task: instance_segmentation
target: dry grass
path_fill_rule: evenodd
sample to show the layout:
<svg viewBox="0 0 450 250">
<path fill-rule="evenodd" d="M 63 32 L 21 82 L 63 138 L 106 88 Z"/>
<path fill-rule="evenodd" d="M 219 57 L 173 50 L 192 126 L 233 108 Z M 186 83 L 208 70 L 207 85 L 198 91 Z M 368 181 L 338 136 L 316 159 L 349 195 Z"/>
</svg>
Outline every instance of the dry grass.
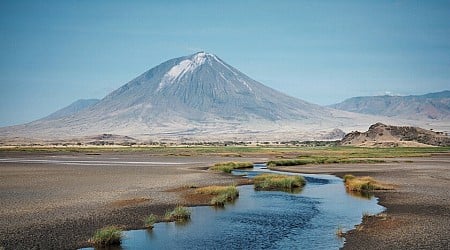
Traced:
<svg viewBox="0 0 450 250">
<path fill-rule="evenodd" d="M 221 171 L 227 173 L 231 173 L 232 170 L 237 169 L 247 168 L 251 168 L 253 167 L 253 163 L 249 162 L 224 162 L 222 163 L 217 163 L 213 166 L 209 168 L 210 170 Z"/>
<path fill-rule="evenodd" d="M 346 187 L 349 191 L 364 192 L 376 190 L 389 190 L 393 189 L 392 185 L 385 184 L 378 181 L 368 176 L 360 177 L 356 177 L 352 175 L 345 175 L 343 179 Z"/>
<path fill-rule="evenodd" d="M 182 206 L 176 206 L 174 210 L 166 212 L 164 218 L 167 221 L 174 221 L 181 222 L 188 221 L 190 218 L 191 212 L 189 209 L 189 208 Z"/>
<path fill-rule="evenodd" d="M 305 185 L 306 183 L 305 179 L 301 176 L 297 175 L 290 175 L 268 174 L 262 174 L 254 177 L 254 186 L 256 190 L 274 190 L 287 191 L 291 191 L 296 188 L 299 188 Z"/>
<path fill-rule="evenodd" d="M 231 185 L 233 186 L 210 186 L 199 188 L 195 191 L 199 194 L 213 195 L 215 196 L 211 199 L 210 204 L 216 206 L 224 206 L 226 202 L 234 201 L 239 195 L 239 192 L 236 187 L 236 186 Z"/>
<path fill-rule="evenodd" d="M 115 245 L 120 245 L 123 233 L 121 228 L 114 226 L 109 226 L 103 228 L 96 231 L 94 235 L 89 241 L 91 243 L 97 247 L 103 248 L 104 247 Z"/>
<path fill-rule="evenodd" d="M 155 223 L 157 222 L 157 218 L 154 214 L 150 214 L 149 216 L 145 218 L 144 223 L 146 228 L 151 229 L 153 228 Z"/>
</svg>

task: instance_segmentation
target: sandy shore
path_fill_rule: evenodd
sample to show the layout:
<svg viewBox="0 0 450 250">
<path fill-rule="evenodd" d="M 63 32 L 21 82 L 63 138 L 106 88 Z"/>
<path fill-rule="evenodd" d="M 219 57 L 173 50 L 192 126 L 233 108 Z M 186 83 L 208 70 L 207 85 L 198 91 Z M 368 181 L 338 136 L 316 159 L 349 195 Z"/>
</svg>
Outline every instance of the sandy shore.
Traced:
<svg viewBox="0 0 450 250">
<path fill-rule="evenodd" d="M 144 153 L 105 153 L 97 154 L 75 153 L 32 153 L 0 152 L 0 244 L 6 249 L 72 249 L 86 245 L 86 241 L 96 229 L 109 225 L 120 225 L 126 228 L 142 228 L 144 217 L 151 213 L 162 215 L 168 209 L 178 204 L 187 204 L 194 205 L 195 201 L 187 200 L 182 190 L 186 187 L 236 183 L 240 181 L 237 177 L 205 171 L 200 168 L 216 162 L 235 160 L 245 160 L 258 161 L 266 160 L 265 156 L 236 158 L 215 156 L 175 156 L 151 155 Z M 387 207 L 387 217 L 367 217 L 359 228 L 350 232 L 346 236 L 345 249 L 449 249 L 450 221 L 450 196 L 447 191 L 450 186 L 450 154 L 444 154 L 431 157 L 406 159 L 389 159 L 387 163 L 290 167 L 283 170 L 314 173 L 370 175 L 382 181 L 398 185 L 394 191 L 381 192 L 376 194 L 380 199 L 381 204 Z"/>
</svg>

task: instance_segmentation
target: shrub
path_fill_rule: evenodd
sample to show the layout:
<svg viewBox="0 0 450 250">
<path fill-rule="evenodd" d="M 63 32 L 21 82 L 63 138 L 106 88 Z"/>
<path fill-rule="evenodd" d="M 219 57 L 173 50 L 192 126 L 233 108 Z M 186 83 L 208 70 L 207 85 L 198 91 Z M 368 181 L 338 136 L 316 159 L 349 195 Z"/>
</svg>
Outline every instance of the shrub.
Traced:
<svg viewBox="0 0 450 250">
<path fill-rule="evenodd" d="M 254 177 L 254 185 L 255 189 L 260 190 L 272 190 L 291 191 L 295 188 L 298 188 L 304 186 L 306 182 L 303 176 L 295 175 L 289 175 L 269 174 L 262 174 Z"/>
<path fill-rule="evenodd" d="M 165 214 L 165 219 L 168 221 L 177 221 L 181 222 L 182 221 L 186 221 L 190 219 L 191 211 L 186 207 L 181 206 L 177 206 L 173 211 L 167 211 Z"/>
<path fill-rule="evenodd" d="M 104 247 L 114 245 L 120 245 L 121 243 L 122 235 L 123 235 L 122 231 L 119 227 L 113 226 L 109 226 L 103 228 L 96 231 L 94 235 L 94 236 L 88 241 L 98 247 Z"/>
<path fill-rule="evenodd" d="M 209 168 L 210 170 L 221 171 L 227 173 L 231 173 L 232 170 L 236 169 L 249 168 L 253 167 L 253 163 L 249 162 L 226 162 L 222 163 L 217 163 L 213 166 Z"/>
<path fill-rule="evenodd" d="M 144 223 L 145 223 L 145 227 L 149 228 L 149 229 L 153 228 L 155 223 L 157 222 L 157 218 L 154 214 L 150 214 L 149 216 L 145 218 Z"/>
</svg>

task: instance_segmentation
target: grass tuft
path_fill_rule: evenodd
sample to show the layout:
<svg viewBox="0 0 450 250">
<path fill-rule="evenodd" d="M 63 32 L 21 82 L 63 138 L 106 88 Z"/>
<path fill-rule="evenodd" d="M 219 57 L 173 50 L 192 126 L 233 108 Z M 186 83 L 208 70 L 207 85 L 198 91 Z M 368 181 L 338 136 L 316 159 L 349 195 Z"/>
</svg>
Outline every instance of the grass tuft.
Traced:
<svg viewBox="0 0 450 250">
<path fill-rule="evenodd" d="M 239 192 L 236 186 L 231 185 L 233 186 L 209 186 L 197 189 L 195 192 L 201 194 L 214 195 L 216 196 L 211 199 L 211 205 L 224 207 L 222 206 L 224 206 L 226 202 L 234 201 L 239 195 Z"/>
<path fill-rule="evenodd" d="M 96 231 L 94 235 L 89 241 L 89 242 L 98 247 L 103 247 L 115 245 L 120 245 L 121 243 L 122 235 L 123 235 L 122 231 L 123 230 L 118 227 L 114 226 L 110 226 L 102 228 Z"/>
<path fill-rule="evenodd" d="M 149 216 L 145 218 L 144 222 L 145 226 L 146 227 L 150 229 L 152 229 L 153 228 L 155 223 L 157 222 L 157 218 L 154 214 L 150 214 Z"/>
<path fill-rule="evenodd" d="M 344 178 L 344 182 L 346 187 L 349 191 L 364 192 L 372 191 L 377 190 L 389 190 L 393 188 L 389 185 L 383 184 L 368 176 L 360 177 L 356 177 L 352 175 L 345 175 Z"/>
<path fill-rule="evenodd" d="M 299 188 L 304 186 L 306 182 L 303 176 L 295 175 L 289 175 L 269 174 L 262 174 L 254 177 L 254 186 L 256 190 L 270 190 L 291 191 L 295 189 L 295 188 Z"/>
<path fill-rule="evenodd" d="M 191 212 L 187 207 L 181 206 L 176 206 L 174 210 L 166 212 L 164 218 L 167 221 L 176 221 L 180 222 L 187 221 L 190 219 Z"/>
<path fill-rule="evenodd" d="M 236 169 L 249 168 L 253 167 L 253 163 L 249 162 L 225 162 L 221 163 L 217 163 L 213 166 L 209 168 L 210 170 L 221 171 L 227 173 L 231 173 L 232 170 Z"/>
<path fill-rule="evenodd" d="M 345 174 L 347 175 L 344 175 L 343 179 L 344 183 L 345 183 L 350 180 L 355 179 L 355 176 L 350 174 Z"/>
</svg>

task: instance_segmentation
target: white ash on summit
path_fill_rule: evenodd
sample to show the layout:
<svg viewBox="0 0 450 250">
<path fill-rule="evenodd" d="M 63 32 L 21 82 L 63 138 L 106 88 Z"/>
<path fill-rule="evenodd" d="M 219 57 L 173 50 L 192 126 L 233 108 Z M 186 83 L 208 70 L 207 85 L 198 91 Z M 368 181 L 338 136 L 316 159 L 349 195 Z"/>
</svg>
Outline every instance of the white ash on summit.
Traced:
<svg viewBox="0 0 450 250">
<path fill-rule="evenodd" d="M 368 125 L 372 121 L 362 120 L 352 114 L 335 110 L 310 103 L 284 94 L 252 79 L 213 54 L 202 52 L 169 60 L 145 72 L 92 105 L 62 113 L 67 115 L 51 116 L 31 123 L 0 129 L 0 141 L 6 141 L 10 138 L 36 138 L 44 140 L 71 138 L 78 138 L 103 134 L 112 134 L 132 137 L 140 140 L 213 141 L 227 140 L 270 141 L 321 139 L 323 135 L 336 128 L 346 128 L 356 129 Z"/>
</svg>

